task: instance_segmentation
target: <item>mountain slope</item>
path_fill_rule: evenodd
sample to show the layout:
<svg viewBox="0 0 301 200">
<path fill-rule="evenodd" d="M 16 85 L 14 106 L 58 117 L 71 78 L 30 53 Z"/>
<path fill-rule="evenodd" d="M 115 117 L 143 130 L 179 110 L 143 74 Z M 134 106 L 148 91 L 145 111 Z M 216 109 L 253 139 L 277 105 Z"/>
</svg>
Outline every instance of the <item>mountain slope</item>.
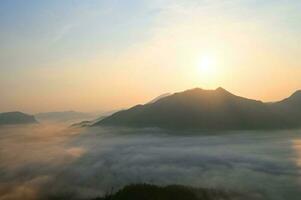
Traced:
<svg viewBox="0 0 301 200">
<path fill-rule="evenodd" d="M 282 120 L 293 125 L 297 125 L 299 127 L 301 119 L 301 90 L 294 92 L 290 97 L 289 97 L 281 101 L 273 103 L 270 106 L 275 110 L 273 111 L 279 115 L 280 115 L 284 116 Z"/>
<path fill-rule="evenodd" d="M 170 93 L 165 93 L 155 98 L 146 104 L 151 104 L 157 102 L 159 100 L 168 96 L 170 96 Z"/>
<path fill-rule="evenodd" d="M 215 90 L 205 90 L 197 88 L 168 96 L 159 100 L 152 104 L 138 105 L 127 110 L 116 113 L 110 116 L 93 125 L 120 126 L 147 127 L 152 127 L 184 129 L 272 129 L 298 127 L 301 124 L 299 120 L 295 119 L 296 114 L 291 111 L 283 112 L 282 108 L 287 106 L 292 101 L 292 97 L 283 102 L 280 107 L 280 103 L 270 104 L 237 96 L 230 93 L 223 88 L 219 88 Z M 301 105 L 298 100 L 294 100 L 292 106 Z"/>
<path fill-rule="evenodd" d="M 38 123 L 34 116 L 30 115 L 20 112 L 8 112 L 4 113 L 0 113 L 0 125 L 6 125 L 23 124 L 27 124 Z"/>
</svg>

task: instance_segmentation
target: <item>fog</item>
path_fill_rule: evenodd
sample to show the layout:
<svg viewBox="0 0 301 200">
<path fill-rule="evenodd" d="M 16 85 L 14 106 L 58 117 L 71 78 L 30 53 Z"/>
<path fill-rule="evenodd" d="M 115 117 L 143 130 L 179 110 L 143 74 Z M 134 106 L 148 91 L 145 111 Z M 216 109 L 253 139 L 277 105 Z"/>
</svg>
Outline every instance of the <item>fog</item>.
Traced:
<svg viewBox="0 0 301 200">
<path fill-rule="evenodd" d="M 301 192 L 301 130 L 278 131 L 192 132 L 175 132 L 156 129 L 129 129 L 99 128 L 73 129 L 60 125 L 41 125 L 28 126 L 4 127 L 0 128 L 0 200 L 7 200 L 22 199 L 26 200 L 47 199 L 87 199 L 103 195 L 108 192 L 115 191 L 130 183 L 150 183 L 162 185 L 178 184 L 196 187 L 214 188 L 252 195 L 254 199 L 292 200 L 299 199 Z"/>
</svg>

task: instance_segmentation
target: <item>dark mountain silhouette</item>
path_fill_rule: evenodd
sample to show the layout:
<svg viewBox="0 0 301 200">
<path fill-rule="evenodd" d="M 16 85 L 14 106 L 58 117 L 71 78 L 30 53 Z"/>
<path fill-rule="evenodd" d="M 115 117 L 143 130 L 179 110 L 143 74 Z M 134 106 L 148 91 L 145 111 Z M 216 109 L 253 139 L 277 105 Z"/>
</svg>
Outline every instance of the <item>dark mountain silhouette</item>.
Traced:
<svg viewBox="0 0 301 200">
<path fill-rule="evenodd" d="M 163 98 L 153 103 L 142 105 L 138 105 L 126 110 L 118 112 L 94 124 L 96 126 L 100 125 L 111 126 L 149 127 L 169 128 L 180 129 L 208 129 L 212 130 L 216 129 L 225 130 L 256 129 L 280 129 L 301 127 L 301 92 L 298 91 L 288 98 L 276 103 L 264 103 L 260 101 L 245 98 L 234 95 L 222 88 L 214 90 L 205 90 L 197 88 L 174 94 Z"/>
<path fill-rule="evenodd" d="M 6 125 L 23 124 L 27 124 L 38 123 L 34 116 L 30 115 L 20 112 L 8 112 L 4 113 L 0 113 L 0 125 Z"/>
<path fill-rule="evenodd" d="M 237 193 L 221 191 L 221 190 L 201 188 L 195 188 L 178 185 L 163 186 L 159 186 L 147 184 L 135 184 L 133 185 L 129 185 L 118 191 L 114 194 L 109 194 L 104 197 L 96 198 L 93 200 L 228 200 L 230 199 L 241 200 L 260 199 L 249 195 L 245 195 Z"/>
</svg>

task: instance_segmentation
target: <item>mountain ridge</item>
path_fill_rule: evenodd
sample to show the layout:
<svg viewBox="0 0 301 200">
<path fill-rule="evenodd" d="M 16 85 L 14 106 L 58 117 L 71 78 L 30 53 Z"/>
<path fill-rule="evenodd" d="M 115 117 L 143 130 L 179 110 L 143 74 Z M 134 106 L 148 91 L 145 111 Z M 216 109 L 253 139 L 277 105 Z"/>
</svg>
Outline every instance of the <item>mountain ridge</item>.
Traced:
<svg viewBox="0 0 301 200">
<path fill-rule="evenodd" d="M 95 126 L 118 126 L 141 127 L 176 128 L 177 129 L 227 129 L 280 129 L 301 127 L 301 121 L 296 118 L 301 115 L 301 109 L 295 109 L 295 107 L 301 107 L 301 98 L 299 99 L 299 91 L 296 95 L 292 95 L 285 100 L 274 103 L 265 103 L 261 101 L 238 96 L 231 93 L 221 87 L 214 90 L 205 90 L 200 88 L 196 88 L 176 93 L 160 99 L 154 103 L 141 105 L 137 105 L 129 109 L 118 112 L 92 125 Z M 293 101 L 290 99 L 298 99 Z"/>
</svg>

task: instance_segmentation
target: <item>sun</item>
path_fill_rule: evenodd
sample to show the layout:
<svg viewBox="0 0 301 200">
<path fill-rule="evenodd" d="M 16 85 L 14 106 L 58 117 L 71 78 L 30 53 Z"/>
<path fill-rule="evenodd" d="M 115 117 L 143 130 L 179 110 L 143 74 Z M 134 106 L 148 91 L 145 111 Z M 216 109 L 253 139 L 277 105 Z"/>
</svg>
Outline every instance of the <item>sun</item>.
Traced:
<svg viewBox="0 0 301 200">
<path fill-rule="evenodd" d="M 203 86 L 201 87 L 212 88 L 216 87 L 218 83 L 219 83 L 221 78 L 220 74 L 221 74 L 220 70 L 222 70 L 217 66 L 221 63 L 218 64 L 217 61 L 218 61 L 216 57 L 212 54 L 201 54 L 203 55 L 199 56 L 196 62 L 196 69 L 198 82 Z"/>
<path fill-rule="evenodd" d="M 217 71 L 216 64 L 216 60 L 213 56 L 209 55 L 205 55 L 200 58 L 197 65 L 199 72 L 201 76 L 201 77 L 206 78 L 212 78 L 216 75 Z"/>
</svg>

